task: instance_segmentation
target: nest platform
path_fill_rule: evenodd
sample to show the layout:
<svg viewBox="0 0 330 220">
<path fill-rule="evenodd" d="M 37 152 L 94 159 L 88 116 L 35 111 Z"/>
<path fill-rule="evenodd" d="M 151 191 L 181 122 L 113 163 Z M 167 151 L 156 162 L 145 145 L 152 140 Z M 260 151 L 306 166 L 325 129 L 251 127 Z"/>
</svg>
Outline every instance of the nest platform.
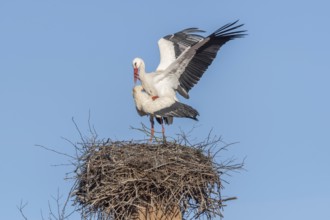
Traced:
<svg viewBox="0 0 330 220">
<path fill-rule="evenodd" d="M 242 165 L 229 162 L 219 164 L 214 161 L 214 155 L 204 149 L 213 144 L 200 144 L 193 146 L 188 146 L 175 142 L 160 143 L 156 144 L 121 141 L 84 145 L 84 152 L 79 159 L 79 165 L 75 172 L 76 183 L 73 196 L 76 204 L 80 207 L 85 216 L 92 216 L 98 219 L 159 219 L 163 220 L 172 219 L 181 219 L 188 216 L 194 219 L 204 217 L 211 219 L 216 216 L 222 216 L 221 210 L 224 205 L 221 195 L 222 182 L 221 175 L 229 170 L 240 169 Z"/>
</svg>

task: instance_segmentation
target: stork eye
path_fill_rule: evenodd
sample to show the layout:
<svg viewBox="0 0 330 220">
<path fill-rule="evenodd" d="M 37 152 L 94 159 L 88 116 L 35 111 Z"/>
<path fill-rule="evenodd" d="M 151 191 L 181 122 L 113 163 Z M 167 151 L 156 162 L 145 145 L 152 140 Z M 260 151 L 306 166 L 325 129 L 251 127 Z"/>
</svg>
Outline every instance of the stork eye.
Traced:
<svg viewBox="0 0 330 220">
<path fill-rule="evenodd" d="M 134 64 L 135 68 L 137 65 L 136 61 Z"/>
</svg>

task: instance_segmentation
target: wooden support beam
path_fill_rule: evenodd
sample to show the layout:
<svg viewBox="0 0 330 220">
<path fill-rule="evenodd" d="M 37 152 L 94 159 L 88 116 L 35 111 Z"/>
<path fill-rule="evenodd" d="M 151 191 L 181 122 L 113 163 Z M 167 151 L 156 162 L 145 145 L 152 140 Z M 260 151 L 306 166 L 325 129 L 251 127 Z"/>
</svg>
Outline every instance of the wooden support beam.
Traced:
<svg viewBox="0 0 330 220">
<path fill-rule="evenodd" d="M 165 214 L 161 209 L 158 209 L 154 207 L 141 208 L 138 213 L 138 216 L 136 220 L 182 220 L 182 215 L 180 210 L 178 206 L 176 207 L 174 207 L 173 210 Z"/>
</svg>

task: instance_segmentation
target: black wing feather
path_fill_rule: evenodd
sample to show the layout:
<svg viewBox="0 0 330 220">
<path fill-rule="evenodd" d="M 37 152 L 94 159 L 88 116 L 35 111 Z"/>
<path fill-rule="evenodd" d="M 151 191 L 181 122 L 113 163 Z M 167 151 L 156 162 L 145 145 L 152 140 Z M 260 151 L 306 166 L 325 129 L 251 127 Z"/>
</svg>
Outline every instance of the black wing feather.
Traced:
<svg viewBox="0 0 330 220">
<path fill-rule="evenodd" d="M 200 35 L 196 34 L 196 33 L 200 32 L 204 32 L 204 31 L 197 28 L 188 28 L 173 34 L 172 35 L 168 35 L 164 37 L 163 38 L 172 42 L 174 46 L 175 54 L 176 58 L 181 55 L 183 51 L 184 51 L 189 47 L 204 39 L 204 37 Z"/>
<path fill-rule="evenodd" d="M 227 42 L 236 38 L 240 38 L 246 35 L 244 30 L 236 30 L 244 25 L 242 24 L 234 26 L 239 21 L 235 21 L 235 22 L 227 24 L 217 30 L 208 37 L 204 39 L 205 43 L 196 50 L 196 53 L 189 63 L 184 71 L 181 75 L 179 79 L 180 86 L 184 89 L 187 94 L 192 87 L 197 83 L 209 66 L 213 61 L 217 54 L 220 48 Z"/>
</svg>

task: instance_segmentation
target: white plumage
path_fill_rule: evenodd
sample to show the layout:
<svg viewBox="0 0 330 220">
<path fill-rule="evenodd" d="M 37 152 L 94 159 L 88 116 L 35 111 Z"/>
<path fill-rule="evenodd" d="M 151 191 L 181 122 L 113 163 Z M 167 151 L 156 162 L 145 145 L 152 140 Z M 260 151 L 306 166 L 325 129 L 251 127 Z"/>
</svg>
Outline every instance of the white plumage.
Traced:
<svg viewBox="0 0 330 220">
<path fill-rule="evenodd" d="M 152 100 L 151 96 L 146 93 L 141 85 L 140 85 L 133 87 L 133 96 L 136 106 L 137 110 L 138 110 L 140 115 L 144 115 L 148 114 L 152 115 L 156 112 L 171 106 L 172 105 L 176 102 L 173 98 L 169 97 L 163 97 L 153 100 Z"/>
<path fill-rule="evenodd" d="M 189 118 L 197 120 L 198 112 L 190 106 L 179 102 L 170 97 L 160 97 L 154 100 L 153 100 L 151 96 L 145 92 L 143 87 L 140 85 L 133 87 L 133 96 L 136 107 L 137 113 L 141 116 L 149 115 L 151 124 L 151 140 L 154 134 L 154 116 L 156 119 L 162 126 L 163 136 L 165 131 L 163 124 L 164 120 L 166 124 L 173 124 L 173 117 Z"/>
</svg>

